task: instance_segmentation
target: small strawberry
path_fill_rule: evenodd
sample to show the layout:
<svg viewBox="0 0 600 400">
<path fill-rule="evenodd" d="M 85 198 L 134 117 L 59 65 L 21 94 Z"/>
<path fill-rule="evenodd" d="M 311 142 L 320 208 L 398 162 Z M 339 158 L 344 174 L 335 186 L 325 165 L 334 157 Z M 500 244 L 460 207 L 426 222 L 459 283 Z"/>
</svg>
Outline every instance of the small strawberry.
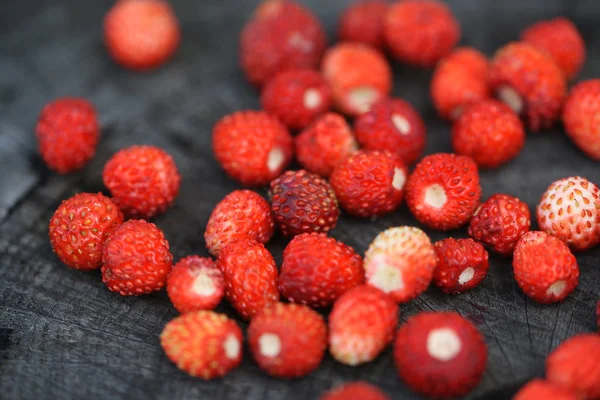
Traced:
<svg viewBox="0 0 600 400">
<path fill-rule="evenodd" d="M 362 381 L 356 381 L 341 385 L 327 392 L 320 397 L 320 400 L 391 400 L 388 396 L 375 386 Z"/>
<path fill-rule="evenodd" d="M 408 207 L 418 221 L 431 228 L 444 231 L 458 228 L 468 222 L 480 202 L 481 190 L 477 165 L 470 157 L 444 153 L 440 153 L 427 156 L 419 162 L 408 179 L 406 186 L 406 198 Z"/>
<path fill-rule="evenodd" d="M 353 248 L 322 233 L 304 233 L 294 237 L 284 249 L 279 286 L 282 296 L 292 302 L 304 304 L 316 308 L 329 306 L 346 291 L 364 282 L 364 273 L 362 259 Z"/>
<path fill-rule="evenodd" d="M 432 280 L 434 271 L 438 261 L 434 248 L 429 238 L 422 230 L 413 227 L 403 226 L 388 229 L 380 233 L 371 243 L 365 254 L 364 265 L 367 283 L 389 294 L 399 303 L 404 303 L 416 297 L 426 290 Z"/>
<path fill-rule="evenodd" d="M 139 295 L 146 294 L 159 290 L 166 285 L 167 280 L 172 264 L 172 256 L 169 250 L 169 244 L 161 230 L 153 224 L 142 220 L 128 220 L 110 233 L 104 245 L 103 252 L 102 280 L 111 291 L 116 292 L 124 296 L 129 295 Z"/>
<path fill-rule="evenodd" d="M 441 67 L 445 65 L 451 65 L 454 67 L 459 67 L 466 70 L 471 75 L 482 78 L 485 78 L 489 69 L 489 61 L 483 53 L 471 47 L 457 47 L 449 55 L 445 57 L 438 63 L 437 67 Z"/>
<path fill-rule="evenodd" d="M 341 41 L 362 43 L 375 48 L 383 48 L 384 44 L 384 21 L 388 8 L 386 1 L 380 0 L 364 0 L 352 4 L 345 9 L 340 18 L 338 26 L 338 36 Z"/>
<path fill-rule="evenodd" d="M 457 294 L 474 288 L 480 284 L 486 276 L 488 269 L 488 254 L 482 245 L 470 239 L 458 239 L 448 238 L 434 243 L 434 248 L 439 261 L 434 271 L 433 280 L 434 284 L 440 288 L 444 293 Z"/>
<path fill-rule="evenodd" d="M 560 386 L 541 379 L 534 379 L 522 387 L 519 391 L 511 400 L 537 400 L 541 399 L 548 400 L 578 400 L 578 397 L 570 391 Z"/>
<path fill-rule="evenodd" d="M 455 312 L 422 312 L 410 318 L 399 329 L 394 348 L 394 358 L 398 372 L 403 381 L 414 391 L 429 397 L 442 398 L 464 396 L 478 385 L 485 371 L 487 359 L 487 347 L 481 334 L 471 323 Z"/>
<path fill-rule="evenodd" d="M 274 377 L 285 378 L 295 378 L 307 375 L 318 367 L 323 357 L 327 344 L 327 328 L 322 316 L 305 305 L 277 303 L 266 307 L 255 315 L 248 328 L 248 337 L 249 345 L 255 360 L 263 370 Z"/>
<path fill-rule="evenodd" d="M 577 84 L 572 89 L 566 100 L 563 111 L 562 120 L 567 134 L 577 147 L 589 157 L 595 160 L 600 160 L 600 117 L 600 79 L 591 79 Z"/>
<path fill-rule="evenodd" d="M 515 247 L 513 258 L 513 267 L 515 278 L 519 286 L 527 296 L 539 303 L 544 304 L 554 303 L 563 300 L 574 290 L 578 283 L 579 271 L 576 259 L 565 244 L 560 240 L 541 231 L 531 231 L 524 234 Z"/>
<path fill-rule="evenodd" d="M 175 318 L 166 325 L 160 337 L 161 345 L 167 356 L 181 370 L 192 376 L 207 380 L 222 377 L 239 365 L 242 359 L 242 331 L 236 323 L 222 314 L 218 314 L 211 311 L 202 310 L 188 313 Z"/>
<path fill-rule="evenodd" d="M 376 288 L 369 285 L 361 285 L 347 291 L 335 302 L 329 318 L 329 348 L 332 355 L 339 362 L 352 366 L 372 361 L 379 355 L 388 344 L 392 341 L 398 321 L 398 306 L 391 297 Z"/>
</svg>

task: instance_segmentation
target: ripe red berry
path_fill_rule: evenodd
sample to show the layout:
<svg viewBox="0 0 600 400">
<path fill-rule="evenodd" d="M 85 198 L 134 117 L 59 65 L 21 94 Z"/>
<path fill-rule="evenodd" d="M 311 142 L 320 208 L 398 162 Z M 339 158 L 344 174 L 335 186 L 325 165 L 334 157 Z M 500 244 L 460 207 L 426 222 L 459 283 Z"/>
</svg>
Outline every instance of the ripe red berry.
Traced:
<svg viewBox="0 0 600 400">
<path fill-rule="evenodd" d="M 416 297 L 426 290 L 432 279 L 434 270 L 438 261 L 434 248 L 428 236 L 421 229 L 405 226 L 388 229 L 380 233 L 371 243 L 365 254 L 364 266 L 367 283 L 389 294 L 399 303 L 404 303 Z"/>
<path fill-rule="evenodd" d="M 189 312 L 201 310 L 212 310 L 220 303 L 224 295 L 225 283 L 222 271 L 216 267 L 214 261 L 210 258 L 195 256 L 189 256 L 182 259 L 174 265 L 167 279 L 167 293 L 172 303 L 176 310 L 183 314 Z"/>
<path fill-rule="evenodd" d="M 517 394 L 511 399 L 516 400 L 537 400 L 541 399 L 548 400 L 578 400 L 578 397 L 570 391 L 560 386 L 541 379 L 534 379 L 521 388 Z"/>
<path fill-rule="evenodd" d="M 341 385 L 327 392 L 320 397 L 320 400 L 391 400 L 388 396 L 375 386 L 365 382 L 360 381 L 356 381 Z"/>
<path fill-rule="evenodd" d="M 474 288 L 480 284 L 486 276 L 488 269 L 488 254 L 482 245 L 470 239 L 458 239 L 448 238 L 434 243 L 434 248 L 439 261 L 434 271 L 433 280 L 434 284 L 440 288 L 443 292 L 451 294 L 457 294 Z"/>
<path fill-rule="evenodd" d="M 417 164 L 406 185 L 406 198 L 408 207 L 418 221 L 431 228 L 445 231 L 458 228 L 468 222 L 480 202 L 481 190 L 477 165 L 470 157 L 444 153 L 439 153 L 425 157 Z"/>
<path fill-rule="evenodd" d="M 277 303 L 266 307 L 255 315 L 248 328 L 248 340 L 251 351 L 259 367 L 274 377 L 285 378 L 295 378 L 307 375 L 318 367 L 323 357 L 327 344 L 327 328 L 322 316 L 305 305 Z"/>
<path fill-rule="evenodd" d="M 576 259 L 565 244 L 560 240 L 541 231 L 531 231 L 524 234 L 515 247 L 513 258 L 513 269 L 516 281 L 527 296 L 539 303 L 544 304 L 554 303 L 563 300 L 574 290 L 578 283 L 579 271 Z"/>
<path fill-rule="evenodd" d="M 338 36 L 341 41 L 356 42 L 365 44 L 375 48 L 383 48 L 384 44 L 384 21 L 388 8 L 386 1 L 380 0 L 364 0 L 352 4 L 345 9 L 340 18 L 338 28 Z"/>
<path fill-rule="evenodd" d="M 364 282 L 364 273 L 362 259 L 353 248 L 322 233 L 305 233 L 296 236 L 290 241 L 284 251 L 279 286 L 282 296 L 292 302 L 304 304 L 316 308 L 329 306 L 347 290 Z"/>
<path fill-rule="evenodd" d="M 222 314 L 218 314 L 211 311 L 202 310 L 184 314 L 167 323 L 160 337 L 162 347 L 168 357 L 181 370 L 192 376 L 208 380 L 224 376 L 230 371 L 239 365 L 242 359 L 242 331 L 236 323 Z"/>
<path fill-rule="evenodd" d="M 347 291 L 335 302 L 329 318 L 329 348 L 332 355 L 339 362 L 352 366 L 372 361 L 381 353 L 388 344 L 392 341 L 398 321 L 398 306 L 392 298 L 373 286 L 367 285 L 360 285 Z"/>
<path fill-rule="evenodd" d="M 600 79 L 594 79 L 582 82 L 574 86 L 566 100 L 563 111 L 562 120 L 567 134 L 576 146 L 588 156 L 595 160 L 600 160 L 600 118 L 597 117 L 600 115 Z"/>
<path fill-rule="evenodd" d="M 358 142 L 365 150 L 386 150 L 396 154 L 408 165 L 412 164 L 420 158 L 424 150 L 426 139 L 426 127 L 418 112 L 407 102 L 401 99 L 391 98 L 385 98 L 373 105 L 371 110 L 359 116 L 355 121 L 354 126 Z"/>
<path fill-rule="evenodd" d="M 123 222 L 123 215 L 115 204 L 108 198 L 101 194 L 80 193 L 62 202 L 51 219 L 49 225 L 49 237 L 53 250 L 61 261 L 71 268 L 87 271 L 99 268 L 102 264 L 102 250 L 108 234 Z"/>
<path fill-rule="evenodd" d="M 253 186 L 266 184 L 281 174 L 291 160 L 293 153 L 293 140 L 287 128 L 273 116 L 261 111 L 239 111 L 225 116 L 218 121 L 213 128 L 212 146 L 215 157 L 229 176 L 245 185 Z"/>
<path fill-rule="evenodd" d="M 487 347 L 481 334 L 471 323 L 455 312 L 422 312 L 408 319 L 406 323 L 400 327 L 394 346 L 394 358 L 399 375 L 408 386 L 416 392 L 427 396 L 439 398 L 464 396 L 478 385 L 484 373 L 487 360 Z"/>
<path fill-rule="evenodd" d="M 124 67 L 139 71 L 152 69 L 160 66 L 173 56 L 179 45 L 181 35 L 177 19 L 168 2 L 161 0 L 126 0 L 117 2 L 109 11 L 104 20 L 104 40 L 109 53 L 115 61 Z"/>
<path fill-rule="evenodd" d="M 94 156 L 98 140 L 100 130 L 96 112 L 92 104 L 85 99 L 77 98 L 59 98 L 46 105 L 40 115 L 36 127 L 36 135 L 40 154 L 48 167 L 62 174 L 68 173 L 81 168 Z"/>
<path fill-rule="evenodd" d="M 120 208 L 126 216 L 145 218 L 149 219 L 165 211 L 171 206 L 178 194 L 180 186 L 181 178 L 176 165 L 171 156 L 162 149 L 152 146 L 131 146 L 114 154 L 104 167 L 103 176 L 104 183 L 111 193 L 114 201 Z"/>
<path fill-rule="evenodd" d="M 110 233 L 104 245 L 103 252 L 102 280 L 111 291 L 116 292 L 124 296 L 129 295 L 139 295 L 146 294 L 159 290 L 166 285 L 168 275 L 171 270 L 172 262 L 172 256 L 169 250 L 169 244 L 161 230 L 153 224 L 142 220 L 128 220 Z"/>
<path fill-rule="evenodd" d="M 359 151 L 346 159 L 335 168 L 330 178 L 330 182 L 343 209 L 350 214 L 363 217 L 383 215 L 394 210 L 401 204 L 404 194 L 404 186 L 406 182 L 408 171 L 399 157 L 388 152 L 368 151 Z"/>
</svg>

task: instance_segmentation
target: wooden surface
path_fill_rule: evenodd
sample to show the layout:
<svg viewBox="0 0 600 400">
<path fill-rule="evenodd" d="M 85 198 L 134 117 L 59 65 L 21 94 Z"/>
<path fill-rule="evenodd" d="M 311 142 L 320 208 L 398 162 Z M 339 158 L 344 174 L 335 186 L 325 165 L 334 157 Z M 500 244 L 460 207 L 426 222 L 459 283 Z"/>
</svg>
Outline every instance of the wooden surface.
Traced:
<svg viewBox="0 0 600 400">
<path fill-rule="evenodd" d="M 207 255 L 203 239 L 204 226 L 216 202 L 239 185 L 227 178 L 211 156 L 211 126 L 224 114 L 241 109 L 258 107 L 258 94 L 247 85 L 237 66 L 237 36 L 256 0 L 173 0 L 173 5 L 182 25 L 183 42 L 173 62 L 151 74 L 135 74 L 119 68 L 108 58 L 101 40 L 102 18 L 112 1 L 61 1 L 5 0 L 0 10 L 0 397 L 8 399 L 149 399 L 316 399 L 320 393 L 347 380 L 365 379 L 381 387 L 395 399 L 418 399 L 397 378 L 389 349 L 373 363 L 355 368 L 343 366 L 327 355 L 318 371 L 303 379 L 291 381 L 274 380 L 260 371 L 246 352 L 242 366 L 222 380 L 207 383 L 188 377 L 166 359 L 157 339 L 165 323 L 177 315 L 164 292 L 136 298 L 125 298 L 107 291 L 101 281 L 99 272 L 83 273 L 64 267 L 53 254 L 47 236 L 48 220 L 61 201 L 78 192 L 104 191 L 100 173 L 106 160 L 121 147 L 144 143 L 162 146 L 173 155 L 183 176 L 181 192 L 173 209 L 154 221 L 165 231 L 176 260 L 191 254 Z M 539 306 L 525 297 L 513 279 L 510 261 L 491 254 L 490 273 L 481 286 L 460 296 L 446 296 L 433 287 L 416 300 L 401 307 L 401 321 L 422 310 L 456 310 L 479 326 L 489 346 L 488 371 L 471 398 L 508 398 L 523 381 L 543 374 L 545 356 L 567 337 L 594 329 L 594 306 L 600 292 L 600 248 L 578 255 L 581 271 L 580 285 L 563 304 Z M 564 14 L 574 19 L 586 38 L 589 57 L 580 79 L 595 77 L 600 70 L 600 32 L 594 27 L 600 17 L 600 6 L 595 0 L 577 1 L 536 0 L 490 1 L 455 0 L 450 2 L 464 29 L 462 44 L 474 45 L 490 55 L 502 44 L 517 38 L 521 28 L 539 19 Z M 63 95 L 83 96 L 95 103 L 101 118 L 102 136 L 96 157 L 81 173 L 61 177 L 47 170 L 36 153 L 33 131 L 38 113 L 46 102 Z M 599 165 L 579 153 L 559 129 L 528 137 L 525 151 L 507 167 L 481 173 L 484 197 L 500 192 L 516 195 L 528 203 L 532 211 L 545 188 L 555 179 L 578 174 L 600 183 Z M 395 94 L 413 103 L 426 119 L 428 131 L 427 153 L 450 150 L 448 125 L 436 118 L 428 97 L 429 72 L 395 65 Z M 387 227 L 416 223 L 404 206 L 398 211 L 372 222 L 343 216 L 332 235 L 363 253 L 376 234 Z M 304 1 L 325 22 L 332 40 L 337 16 L 349 1 Z M 269 246 L 279 263 L 285 241 L 278 235 Z M 219 309 L 233 316 L 232 309 L 224 303 Z M 434 241 L 444 237 L 443 233 L 429 232 Z M 450 234 L 460 237 L 467 235 L 464 229 Z"/>
</svg>

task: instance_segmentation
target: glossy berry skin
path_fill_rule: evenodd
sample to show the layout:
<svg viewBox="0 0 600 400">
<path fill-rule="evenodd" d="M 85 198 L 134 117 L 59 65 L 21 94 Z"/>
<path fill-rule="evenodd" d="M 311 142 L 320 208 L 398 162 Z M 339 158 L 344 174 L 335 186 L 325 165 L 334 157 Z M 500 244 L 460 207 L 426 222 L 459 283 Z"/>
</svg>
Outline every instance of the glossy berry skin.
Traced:
<svg viewBox="0 0 600 400">
<path fill-rule="evenodd" d="M 579 83 L 573 87 L 565 102 L 562 117 L 563 124 L 566 132 L 575 145 L 589 157 L 595 160 L 600 160 L 600 79 L 593 79 Z"/>
<path fill-rule="evenodd" d="M 388 152 L 370 151 L 359 151 L 346 159 L 335 168 L 330 178 L 330 182 L 335 192 L 341 207 L 351 215 L 362 217 L 378 216 L 391 212 L 401 204 L 404 196 L 404 187 L 408 171 L 401 158 Z"/>
<path fill-rule="evenodd" d="M 242 343 L 243 337 L 242 332 L 236 322 L 228 318 L 223 314 L 218 314 L 211 311 L 202 310 L 192 312 L 179 316 L 167 323 L 160 337 L 161 345 L 167 356 L 181 370 L 194 377 L 209 380 L 222 377 L 238 366 L 242 359 Z"/>
<path fill-rule="evenodd" d="M 522 123 L 518 116 L 506 105 L 498 101 L 489 99 L 479 102 L 467 107 L 454 125 L 452 131 L 452 145 L 456 154 L 472 157 L 480 168 L 497 168 L 507 163 L 516 157 L 524 147 L 525 141 L 525 131 Z"/>
<path fill-rule="evenodd" d="M 222 248 L 236 240 L 243 238 L 249 238 L 264 244 L 270 240 L 274 232 L 275 224 L 269 202 L 257 193 L 249 190 L 235 190 L 223 198 L 214 208 L 209 218 L 204 235 L 207 248 L 212 255 L 217 256 Z"/>
<path fill-rule="evenodd" d="M 94 106 L 85 99 L 64 97 L 54 100 L 44 107 L 38 119 L 35 130 L 40 154 L 49 168 L 59 173 L 64 174 L 80 169 L 94 156 L 100 132 L 99 124 Z"/>
<path fill-rule="evenodd" d="M 390 400 L 390 398 L 377 387 L 362 381 L 356 381 L 341 385 L 327 392 L 320 397 L 320 400 Z"/>
<path fill-rule="evenodd" d="M 434 248 L 439 261 L 434 271 L 433 282 L 438 287 L 445 293 L 452 294 L 458 294 L 474 288 L 480 284 L 486 276 L 488 269 L 488 254 L 482 245 L 471 239 L 458 239 L 448 238 L 434 243 Z"/>
<path fill-rule="evenodd" d="M 361 115 L 355 120 L 354 127 L 357 139 L 363 149 L 370 150 L 388 151 L 398 155 L 406 165 L 412 164 L 422 156 L 426 141 L 426 127 L 419 113 L 407 102 L 401 99 L 391 98 L 385 98 L 373 105 L 371 110 Z"/>
<path fill-rule="evenodd" d="M 531 225 L 530 212 L 527 204 L 515 197 L 504 194 L 494 194 L 483 203 L 475 212 L 469 224 L 468 232 L 471 237 L 502 256 L 511 256 L 516 245 L 522 235 L 529 231 Z"/>
<path fill-rule="evenodd" d="M 228 175 L 243 184 L 249 186 L 265 185 L 281 174 L 291 160 L 293 153 L 293 140 L 287 128 L 277 118 L 263 111 L 239 111 L 222 117 L 214 126 L 212 141 L 213 151 L 216 159 Z"/>
<path fill-rule="evenodd" d="M 523 386 L 513 398 L 513 400 L 536 400 L 540 399 L 551 400 L 578 400 L 578 397 L 572 392 L 560 386 L 541 379 L 534 379 Z"/>
<path fill-rule="evenodd" d="M 487 359 L 487 347 L 481 334 L 471 323 L 455 312 L 422 312 L 410 318 L 399 329 L 394 348 L 394 358 L 398 373 L 401 378 L 412 390 L 426 396 L 438 398 L 457 397 L 466 395 L 478 385 L 485 371 Z M 430 384 L 435 381 L 435 385 Z"/>
<path fill-rule="evenodd" d="M 335 302 L 329 318 L 329 348 L 332 355 L 337 361 L 347 365 L 356 365 L 369 362 L 375 359 L 393 339 L 398 320 L 399 309 L 397 303 L 388 295 L 371 285 L 360 285 L 347 291 Z"/>
<path fill-rule="evenodd" d="M 341 41 L 361 43 L 376 48 L 383 48 L 384 44 L 384 21 L 388 8 L 386 1 L 378 0 L 362 0 L 349 5 L 344 11 L 339 19 L 338 30 L 338 36 Z"/>
<path fill-rule="evenodd" d="M 279 289 L 282 296 L 291 302 L 304 304 L 314 308 L 328 307 L 346 291 L 364 282 L 363 259 L 355 252 L 353 248 L 322 233 L 304 233 L 294 237 L 285 248 L 279 281 Z"/>
<path fill-rule="evenodd" d="M 406 198 L 409 209 L 419 222 L 431 228 L 444 231 L 458 228 L 468 222 L 480 202 L 481 192 L 478 169 L 476 163 L 469 157 L 445 153 L 439 153 L 424 157 L 416 166 L 409 178 L 406 187 Z"/>
<path fill-rule="evenodd" d="M 63 201 L 54 214 L 49 223 L 49 237 L 53 250 L 61 261 L 69 267 L 80 270 L 87 271 L 99 268 L 102 264 L 102 252 L 105 241 L 109 233 L 120 225 L 123 221 L 123 215 L 115 204 L 108 198 L 101 194 L 79 193 L 68 199 Z"/>
<path fill-rule="evenodd" d="M 105 16 L 104 23 L 104 40 L 109 53 L 116 62 L 126 68 L 138 71 L 144 71 L 159 67 L 171 58 L 179 46 L 181 35 L 178 21 L 168 2 L 161 0 L 124 0 L 116 3 Z"/>
<path fill-rule="evenodd" d="M 305 305 L 277 303 L 266 307 L 255 315 L 248 328 L 248 342 L 254 358 L 260 367 L 271 376 L 282 378 L 294 378 L 306 376 L 318 367 L 323 357 L 327 344 L 327 328 L 322 316 Z"/>
<path fill-rule="evenodd" d="M 543 304 L 548 304 L 561 301 L 569 295 L 577 286 L 579 277 L 579 270 L 576 259 L 565 244 L 560 240 L 541 231 L 531 231 L 524 234 L 516 245 L 513 256 L 513 270 L 517 283 L 526 295 L 537 302 Z"/>
<path fill-rule="evenodd" d="M 147 294 L 161 289 L 166 285 L 168 276 L 172 266 L 172 256 L 169 250 L 169 244 L 161 230 L 153 224 L 142 220 L 128 220 L 110 233 L 104 245 L 103 252 L 102 280 L 111 291 L 116 292 L 124 296 Z"/>
<path fill-rule="evenodd" d="M 103 173 L 103 182 L 112 194 L 113 200 L 120 208 L 126 216 L 149 219 L 166 211 L 173 203 L 179 192 L 181 177 L 175 163 L 170 155 L 160 148 L 152 146 L 132 146 L 119 151 L 106 163 Z"/>
</svg>

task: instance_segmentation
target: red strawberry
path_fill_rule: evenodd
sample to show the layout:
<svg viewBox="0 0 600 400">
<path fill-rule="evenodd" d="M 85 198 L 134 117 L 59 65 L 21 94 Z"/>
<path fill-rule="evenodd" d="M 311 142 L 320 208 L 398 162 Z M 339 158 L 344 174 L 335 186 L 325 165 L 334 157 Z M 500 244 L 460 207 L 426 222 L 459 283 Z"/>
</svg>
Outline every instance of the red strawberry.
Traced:
<svg viewBox="0 0 600 400">
<path fill-rule="evenodd" d="M 481 334 L 471 323 L 455 312 L 422 312 L 410 318 L 399 329 L 394 348 L 394 358 L 398 372 L 403 381 L 413 390 L 426 396 L 439 398 L 464 396 L 478 385 L 484 373 L 487 359 L 487 347 Z"/>
<path fill-rule="evenodd" d="M 81 168 L 94 156 L 98 140 L 100 130 L 96 112 L 92 104 L 85 99 L 77 98 L 59 98 L 46 105 L 40 115 L 36 127 L 36 135 L 40 154 L 48 167 L 62 174 L 68 173 Z"/>
<path fill-rule="evenodd" d="M 384 21 L 388 8 L 387 2 L 380 0 L 364 0 L 352 4 L 346 8 L 340 18 L 338 28 L 338 35 L 341 41 L 356 42 L 365 44 L 375 48 L 382 48 L 384 45 Z"/>
<path fill-rule="evenodd" d="M 271 207 L 274 218 L 283 234 L 287 236 L 292 236 L 307 232 L 328 232 L 335 227 L 340 213 L 337 200 L 332 187 L 326 180 L 315 174 L 302 170 L 296 171 L 287 171 L 278 178 L 272 181 L 270 185 Z"/>
<path fill-rule="evenodd" d="M 218 314 L 211 311 L 200 310 L 188 313 L 175 318 L 166 325 L 160 337 L 162 347 L 168 357 L 181 370 L 192 376 L 208 380 L 221 377 L 239 365 L 242 359 L 242 331 L 236 323 L 222 314 Z"/>
<path fill-rule="evenodd" d="M 558 385 L 556 385 L 550 382 L 539 379 L 534 379 L 521 388 L 517 394 L 511 400 L 537 400 L 541 399 L 548 400 L 578 400 L 578 397 L 570 391 Z"/>
<path fill-rule="evenodd" d="M 458 228 L 468 222 L 480 202 L 481 190 L 477 165 L 470 157 L 444 153 L 440 153 L 427 156 L 419 162 L 410 176 L 406 185 L 406 198 L 408 207 L 418 221 L 431 228 L 445 231 Z"/>
<path fill-rule="evenodd" d="M 365 382 L 359 381 L 344 384 L 333 389 L 324 394 L 320 398 L 320 400 L 391 400 L 388 396 L 375 386 Z"/>
<path fill-rule="evenodd" d="M 116 292 L 124 296 L 129 295 L 139 295 L 146 294 L 159 290 L 166 285 L 168 275 L 171 270 L 172 262 L 172 256 L 169 250 L 169 244 L 161 230 L 153 224 L 142 220 L 128 220 L 110 233 L 104 245 L 103 252 L 102 280 L 111 291 Z"/>
<path fill-rule="evenodd" d="M 261 111 L 239 111 L 232 114 L 227 115 L 218 121 L 213 128 L 212 146 L 215 157 L 229 176 L 245 185 L 253 186 L 266 184 L 281 174 L 291 160 L 293 153 L 293 140 L 287 128 L 273 116 Z"/>
<path fill-rule="evenodd" d="M 529 297 L 541 304 L 547 304 L 560 301 L 567 297 L 575 288 L 578 284 L 579 270 L 576 259 L 565 244 L 560 240 L 541 231 L 531 231 L 524 234 L 515 247 L 513 258 L 513 267 L 515 278 L 519 286 L 525 293 Z"/>
<path fill-rule="evenodd" d="M 433 280 L 434 284 L 440 288 L 443 292 L 451 294 L 457 294 L 474 288 L 480 284 L 486 276 L 488 269 L 488 254 L 482 245 L 470 239 L 458 239 L 448 238 L 435 243 L 434 247 L 439 261 L 437 266 L 434 271 Z"/>
<path fill-rule="evenodd" d="M 263 370 L 274 377 L 285 378 L 293 378 L 307 375 L 318 367 L 323 357 L 327 344 L 327 328 L 322 316 L 308 307 L 303 305 L 277 303 L 266 307 L 255 315 L 248 328 L 248 337 L 249 345 L 255 360 Z"/>
<path fill-rule="evenodd" d="M 264 245 L 248 238 L 243 238 L 232 243 L 221 250 L 216 264 L 223 272 L 226 284 L 226 297 L 243 319 L 249 319 L 268 304 L 279 301 L 279 293 L 277 289 L 277 268 L 272 256 Z"/>
<path fill-rule="evenodd" d="M 184 313 L 201 310 L 212 310 L 220 303 L 224 295 L 225 283 L 222 271 L 216 267 L 214 261 L 210 258 L 195 256 L 189 256 L 182 259 L 174 265 L 168 277 L 167 284 L 167 293 L 173 305 L 180 313 Z"/>
<path fill-rule="evenodd" d="M 494 194 L 476 210 L 470 222 L 468 230 L 469 235 L 474 239 L 482 243 L 496 252 L 504 256 L 512 255 L 515 247 L 522 235 L 529 231 L 531 223 L 530 218 L 530 213 L 527 204 L 515 197 L 503 194 Z"/>
<path fill-rule="evenodd" d="M 570 177 L 553 182 L 543 195 L 537 207 L 537 221 L 541 230 L 562 240 L 574 251 L 581 251 L 589 249 L 597 245 L 600 241 L 600 192 L 598 187 L 583 177 Z"/>
<path fill-rule="evenodd" d="M 117 63 L 127 68 L 141 71 L 155 68 L 163 64 L 172 57 L 179 45 L 181 35 L 177 19 L 168 2 L 161 0 L 124 0 L 116 2 L 107 14 L 104 20 L 104 40 L 110 54 Z"/>
<path fill-rule="evenodd" d="M 398 320 L 398 306 L 391 297 L 376 288 L 369 285 L 361 285 L 347 291 L 335 302 L 329 318 L 329 346 L 332 356 L 341 363 L 354 366 L 374 360 L 393 339 Z"/>
<path fill-rule="evenodd" d="M 330 176 L 334 168 L 346 158 L 357 150 L 358 146 L 350 128 L 347 122 L 341 115 L 334 113 L 326 113 L 318 118 L 295 138 L 295 146 L 298 160 L 303 167 L 307 170 L 325 177 Z"/>
<path fill-rule="evenodd" d="M 127 216 L 145 218 L 151 218 L 166 211 L 173 203 L 179 192 L 181 177 L 176 165 L 171 156 L 162 149 L 152 146 L 132 146 L 118 152 L 106 163 L 103 173 L 103 181 L 113 196 L 113 200 Z"/>
<path fill-rule="evenodd" d="M 391 98 L 385 98 L 373 105 L 370 111 L 363 114 L 356 119 L 354 126 L 358 142 L 365 150 L 386 150 L 396 154 L 401 157 L 405 164 L 412 164 L 420 158 L 425 146 L 426 138 L 426 128 L 418 112 L 407 102 L 401 99 Z"/>
<path fill-rule="evenodd" d="M 255 192 L 248 190 L 235 190 L 223 198 L 214 208 L 208 221 L 204 235 L 207 248 L 213 256 L 218 256 L 220 250 L 230 243 L 241 238 L 249 238 L 264 244 L 270 240 L 274 232 L 274 222 L 269 203 L 261 196 Z"/>
<path fill-rule="evenodd" d="M 600 117 L 600 79 L 594 79 L 582 82 L 574 86 L 566 100 L 563 111 L 562 120 L 567 134 L 579 149 L 594 160 L 600 160 Z"/>
<path fill-rule="evenodd" d="M 329 306 L 347 290 L 364 282 L 364 272 L 361 257 L 355 253 L 353 248 L 322 233 L 304 233 L 294 237 L 285 248 L 279 281 L 279 288 L 283 297 L 292 302 L 304 304 L 316 308 Z"/>
<path fill-rule="evenodd" d="M 99 268 L 102 264 L 102 250 L 108 234 L 123 222 L 123 216 L 116 205 L 108 198 L 101 194 L 80 193 L 62 202 L 49 222 L 49 234 L 51 245 L 58 258 L 69 267 L 86 271 Z"/>
<path fill-rule="evenodd" d="M 363 217 L 383 215 L 396 209 L 402 202 L 404 194 L 403 190 L 408 172 L 405 166 L 399 157 L 388 152 L 368 151 L 360 151 L 347 158 L 335 168 L 330 178 L 330 182 L 343 209 L 353 215 Z"/>
<path fill-rule="evenodd" d="M 364 265 L 367 283 L 389 294 L 399 303 L 404 303 L 416 297 L 426 290 L 432 280 L 434 269 L 438 261 L 432 244 L 428 236 L 421 229 L 405 226 L 388 229 L 380 233 L 371 243 L 365 254 Z"/>
</svg>

